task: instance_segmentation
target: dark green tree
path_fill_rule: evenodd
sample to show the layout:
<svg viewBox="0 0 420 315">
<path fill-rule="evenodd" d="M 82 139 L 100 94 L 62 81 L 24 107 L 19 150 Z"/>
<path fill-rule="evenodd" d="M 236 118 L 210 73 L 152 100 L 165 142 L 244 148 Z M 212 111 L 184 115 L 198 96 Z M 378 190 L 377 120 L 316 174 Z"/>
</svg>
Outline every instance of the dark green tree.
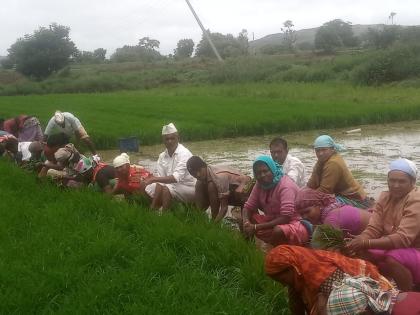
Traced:
<svg viewBox="0 0 420 315">
<path fill-rule="evenodd" d="M 281 28 L 281 29 L 283 33 L 283 41 L 285 46 L 286 46 L 289 51 L 294 51 L 295 47 L 295 44 L 297 39 L 296 32 L 294 29 L 294 25 L 292 21 L 290 20 L 286 20 L 283 24 L 283 28 Z"/>
<path fill-rule="evenodd" d="M 159 41 L 148 37 L 144 37 L 139 40 L 138 45 L 134 46 L 125 45 L 121 48 L 117 48 L 115 52 L 111 57 L 111 61 L 117 62 L 140 61 L 147 63 L 150 63 L 164 58 L 157 50 L 160 45 Z"/>
<path fill-rule="evenodd" d="M 249 48 L 249 43 L 248 32 L 246 29 L 242 29 L 242 30 L 238 35 L 237 39 L 238 41 L 243 54 L 246 55 L 248 54 Z"/>
<path fill-rule="evenodd" d="M 160 46 L 160 42 L 157 40 L 148 37 L 144 37 L 139 40 L 138 47 L 143 48 L 146 50 L 152 50 L 156 51 L 159 47 Z"/>
<path fill-rule="evenodd" d="M 106 54 L 107 50 L 103 48 L 98 48 L 93 51 L 93 55 L 95 59 L 101 62 L 105 61 L 106 57 Z"/>
<path fill-rule="evenodd" d="M 54 23 L 47 28 L 41 27 L 32 34 L 26 34 L 23 38 L 19 38 L 8 50 L 8 55 L 7 57 L 9 64 L 13 64 L 17 71 L 27 76 L 39 79 L 46 78 L 52 73 L 61 69 L 68 65 L 72 57 L 77 51 L 75 44 L 71 41 L 69 36 L 70 28 L 65 26 Z"/>
<path fill-rule="evenodd" d="M 354 36 L 351 24 L 351 22 L 345 22 L 340 19 L 335 19 L 324 24 L 320 27 L 316 33 L 315 38 L 315 47 L 329 53 L 334 52 L 336 49 L 346 47 L 353 47 L 357 45 L 359 40 Z"/>
<path fill-rule="evenodd" d="M 194 41 L 191 39 L 182 39 L 177 42 L 177 47 L 174 51 L 174 54 L 175 58 L 187 58 L 191 57 L 194 50 L 194 45 L 195 47 Z"/>
<path fill-rule="evenodd" d="M 78 51 L 74 56 L 74 61 L 75 63 L 88 64 L 93 64 L 102 63 L 105 61 L 106 55 L 106 49 L 100 48 L 98 48 L 92 52 L 88 51 Z"/>
<path fill-rule="evenodd" d="M 231 34 L 209 33 L 214 44 L 222 58 L 235 57 L 249 54 L 248 53 L 248 39 L 246 30 L 243 30 L 236 38 Z M 201 40 L 197 46 L 196 51 L 196 57 L 203 57 L 216 58 L 207 40 L 203 35 Z"/>
<path fill-rule="evenodd" d="M 377 49 L 381 49 L 389 47 L 401 37 L 402 30 L 401 27 L 394 25 L 388 26 L 384 25 L 382 29 L 377 29 L 369 28 L 364 37 L 365 37 L 367 46 L 373 47 Z"/>
</svg>

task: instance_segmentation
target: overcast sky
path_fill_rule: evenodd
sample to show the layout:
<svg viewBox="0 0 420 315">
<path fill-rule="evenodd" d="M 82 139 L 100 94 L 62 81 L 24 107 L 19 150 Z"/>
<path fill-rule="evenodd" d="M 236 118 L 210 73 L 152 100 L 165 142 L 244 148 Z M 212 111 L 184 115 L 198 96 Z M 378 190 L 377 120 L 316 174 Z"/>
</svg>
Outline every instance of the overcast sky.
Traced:
<svg viewBox="0 0 420 315">
<path fill-rule="evenodd" d="M 160 53 L 167 54 L 172 53 L 179 39 L 192 38 L 197 44 L 201 37 L 201 32 L 188 7 L 184 0 L 62 0 L 0 0 L 0 55 L 7 55 L 7 50 L 19 37 L 32 32 L 40 26 L 47 26 L 53 22 L 71 27 L 70 36 L 80 50 L 92 51 L 97 48 L 106 48 L 109 56 L 117 48 L 126 45 L 136 45 L 140 38 L 147 36 L 160 40 Z M 214 32 L 229 33 L 236 35 L 243 29 L 248 29 L 250 40 L 253 36 L 257 39 L 273 33 L 279 33 L 283 22 L 289 19 L 293 21 L 296 30 L 316 27 L 330 20 L 337 18 L 357 24 L 389 23 L 388 17 L 391 12 L 397 13 L 394 20 L 397 24 L 408 25 L 420 25 L 420 0 L 245 0 L 190 0 L 205 27 Z"/>
</svg>

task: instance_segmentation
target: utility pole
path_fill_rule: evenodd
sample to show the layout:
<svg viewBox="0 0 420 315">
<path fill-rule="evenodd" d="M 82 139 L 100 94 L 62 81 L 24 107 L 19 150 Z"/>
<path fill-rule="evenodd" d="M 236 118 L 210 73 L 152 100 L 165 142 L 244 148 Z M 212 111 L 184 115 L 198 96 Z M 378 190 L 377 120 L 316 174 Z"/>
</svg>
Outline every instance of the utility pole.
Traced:
<svg viewBox="0 0 420 315">
<path fill-rule="evenodd" d="M 189 0 L 185 0 L 195 18 L 197 22 L 202 30 L 202 31 L 209 43 L 218 60 L 221 62 L 223 62 L 223 60 L 217 50 L 211 39 L 210 35 L 209 34 L 204 27 L 195 11 L 194 10 Z"/>
</svg>

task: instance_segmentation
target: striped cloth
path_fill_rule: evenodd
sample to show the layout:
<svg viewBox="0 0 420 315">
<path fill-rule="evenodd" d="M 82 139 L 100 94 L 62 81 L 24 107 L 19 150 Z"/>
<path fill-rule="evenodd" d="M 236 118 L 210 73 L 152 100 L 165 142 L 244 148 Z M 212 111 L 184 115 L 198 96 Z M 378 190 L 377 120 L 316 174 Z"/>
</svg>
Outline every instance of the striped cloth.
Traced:
<svg viewBox="0 0 420 315">
<path fill-rule="evenodd" d="M 351 199 L 342 195 L 336 195 L 336 201 L 343 204 L 352 206 L 358 208 L 363 209 L 367 209 L 370 207 L 371 201 L 367 196 L 364 200 L 361 200 Z"/>
<path fill-rule="evenodd" d="M 363 313 L 368 307 L 375 313 L 381 313 L 389 310 L 391 303 L 393 294 L 397 294 L 396 292 L 380 290 L 378 282 L 368 277 L 353 277 L 346 275 L 340 283 L 334 285 L 334 287 L 328 299 L 327 306 L 327 315 L 350 315 Z"/>
</svg>

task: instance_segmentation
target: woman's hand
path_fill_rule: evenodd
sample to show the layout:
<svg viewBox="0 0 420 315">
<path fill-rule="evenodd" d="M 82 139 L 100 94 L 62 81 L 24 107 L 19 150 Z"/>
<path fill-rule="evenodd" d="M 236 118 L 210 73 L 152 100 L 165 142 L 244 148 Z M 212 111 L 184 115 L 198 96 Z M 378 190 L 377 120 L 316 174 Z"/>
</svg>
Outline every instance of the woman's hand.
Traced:
<svg viewBox="0 0 420 315">
<path fill-rule="evenodd" d="M 349 241 L 345 247 L 345 249 L 350 256 L 355 256 L 357 252 L 358 252 L 364 249 L 365 247 L 366 240 L 362 238 L 358 237 L 355 238 Z"/>
<path fill-rule="evenodd" d="M 247 235 L 249 237 L 253 236 L 255 233 L 255 224 L 251 224 L 249 221 L 245 221 L 243 225 L 243 230 L 246 236 Z"/>
</svg>

